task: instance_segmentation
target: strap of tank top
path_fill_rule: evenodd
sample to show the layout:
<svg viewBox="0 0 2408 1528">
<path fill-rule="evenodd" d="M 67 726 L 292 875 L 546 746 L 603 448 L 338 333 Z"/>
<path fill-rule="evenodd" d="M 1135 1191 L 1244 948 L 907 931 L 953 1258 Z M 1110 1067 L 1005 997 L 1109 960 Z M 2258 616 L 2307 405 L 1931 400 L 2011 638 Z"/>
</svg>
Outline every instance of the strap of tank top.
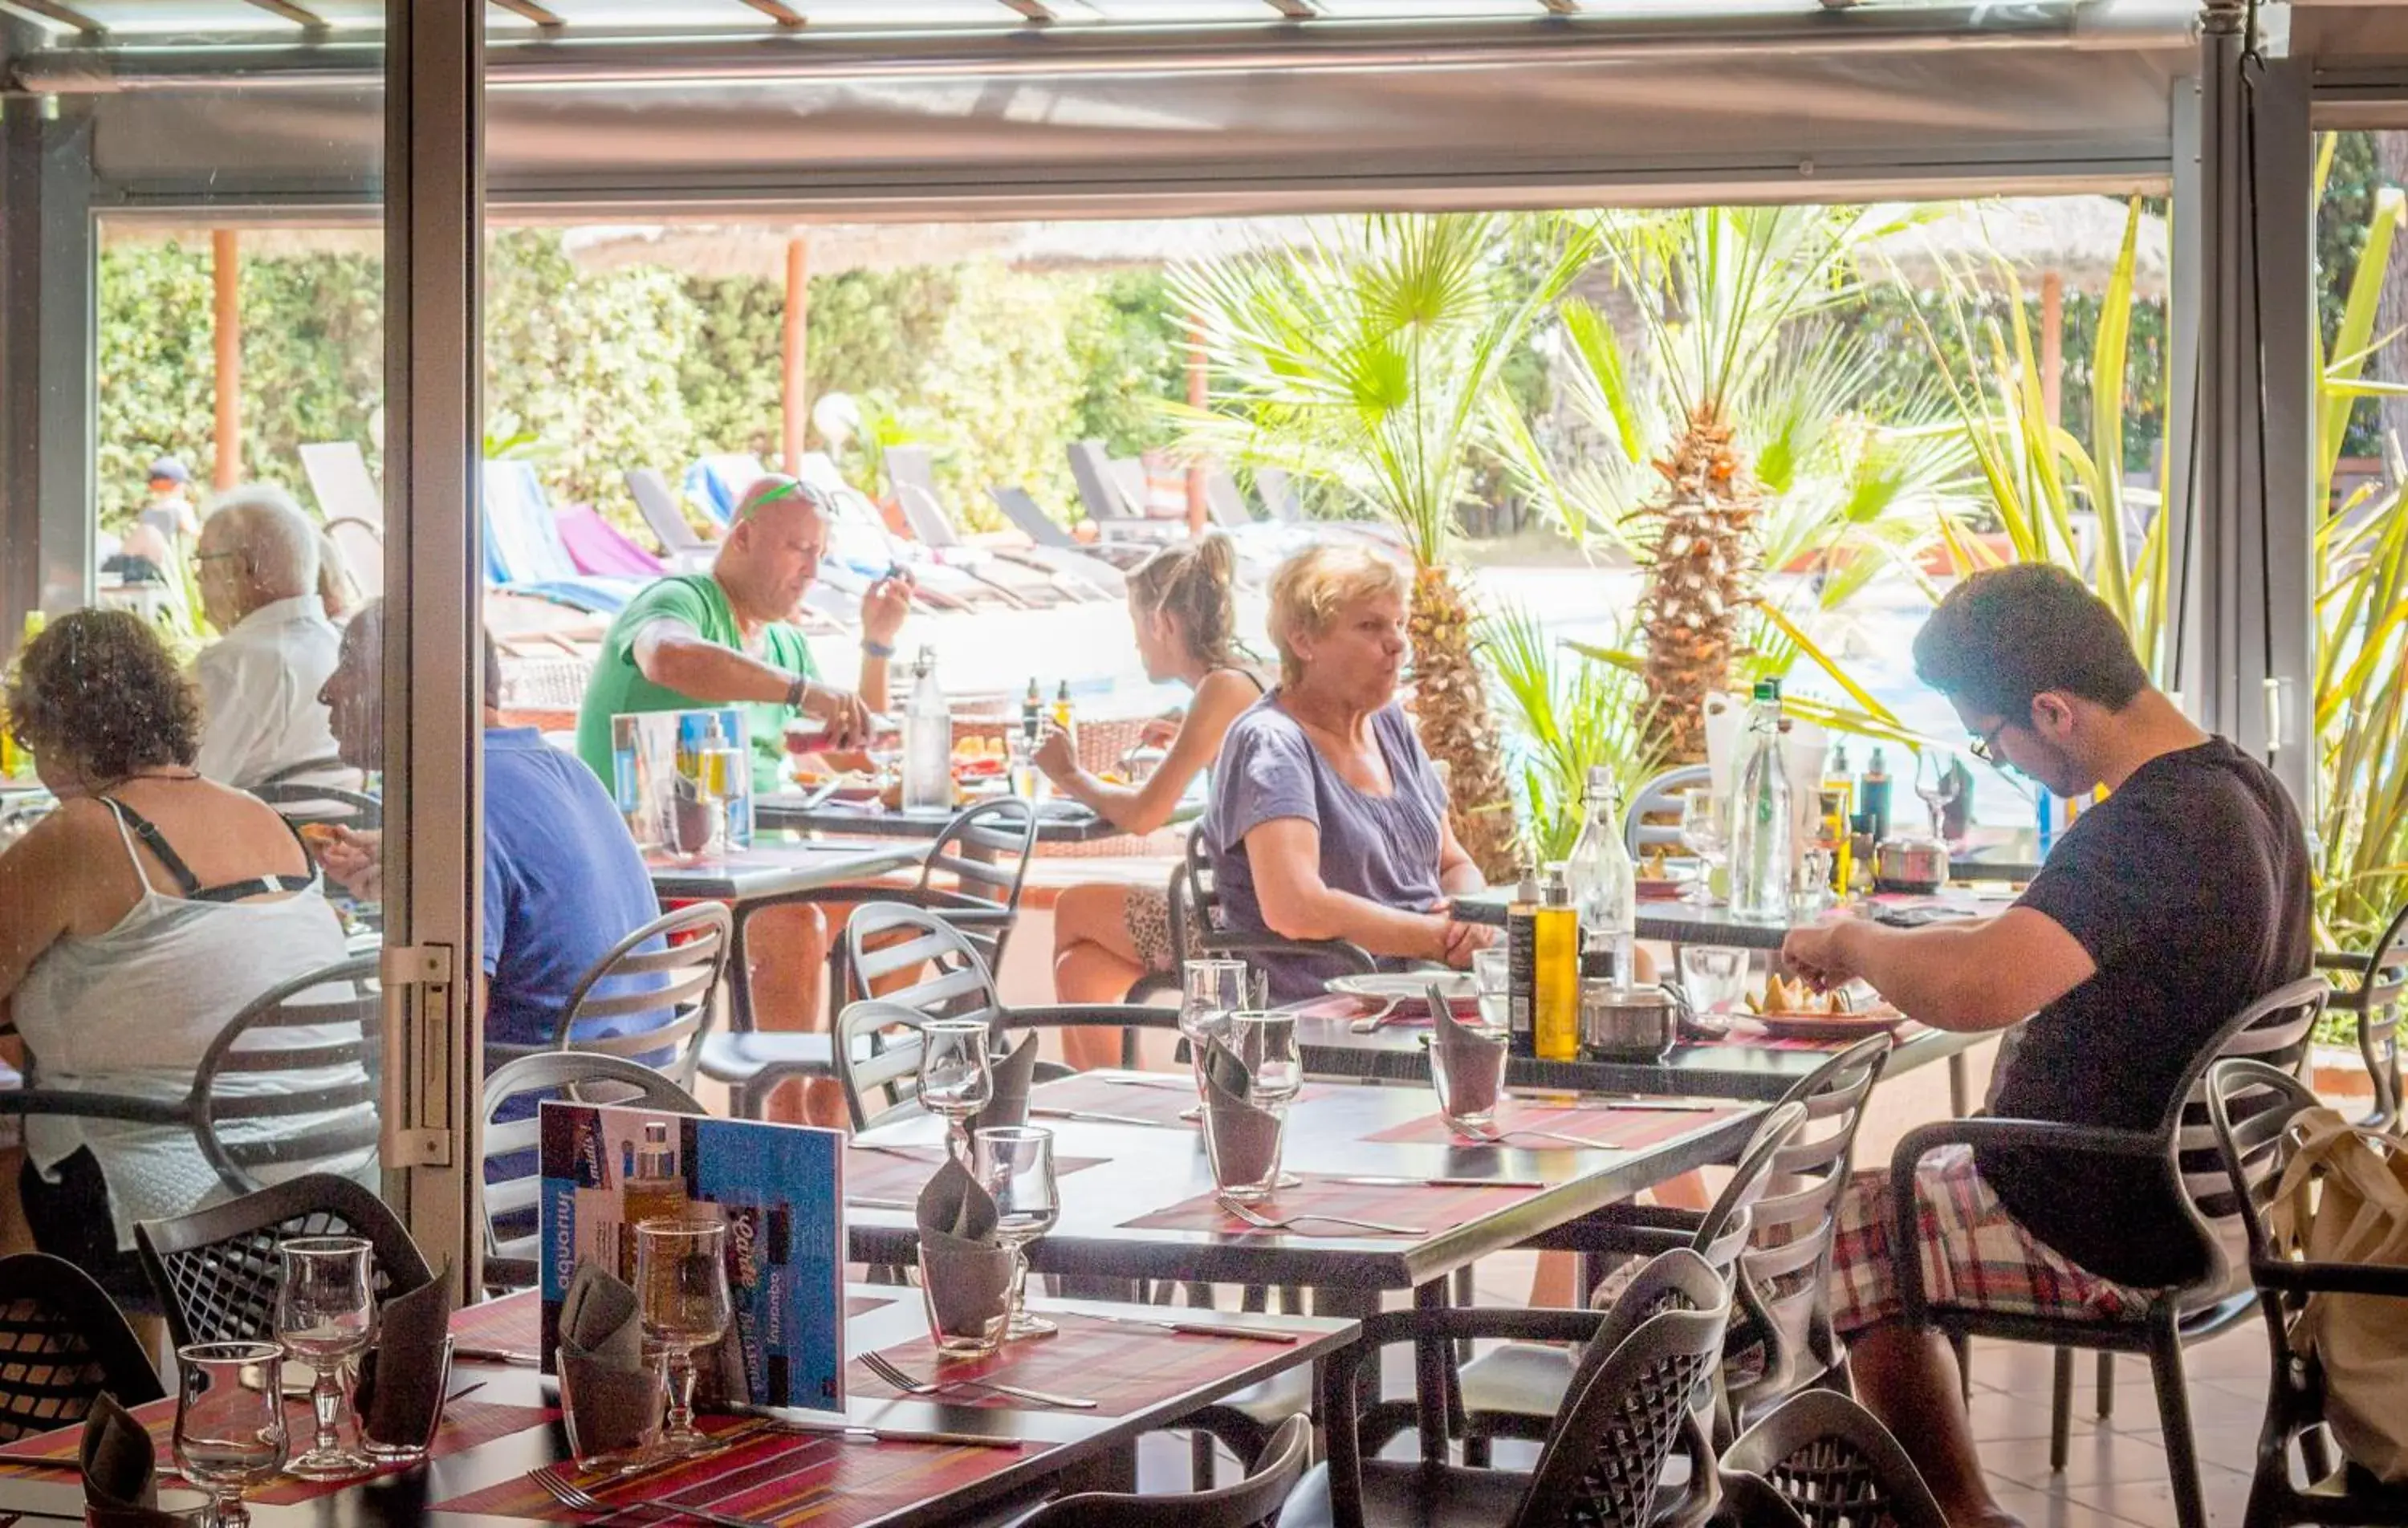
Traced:
<svg viewBox="0 0 2408 1528">
<path fill-rule="evenodd" d="M 1237 673 L 1255 686 L 1258 696 L 1268 693 L 1268 687 L 1261 678 L 1251 669 L 1240 665 L 1232 664 L 1213 672 L 1225 671 Z"/>
<path fill-rule="evenodd" d="M 117 816 L 122 831 L 128 828 L 166 869 L 174 878 L 180 893 L 188 897 L 197 894 L 199 882 L 189 867 L 169 845 L 156 825 L 130 806 L 113 797 L 103 795 L 103 799 Z M 143 872 L 137 856 L 136 870 L 141 874 L 146 890 L 150 889 L 147 874 Z"/>
</svg>

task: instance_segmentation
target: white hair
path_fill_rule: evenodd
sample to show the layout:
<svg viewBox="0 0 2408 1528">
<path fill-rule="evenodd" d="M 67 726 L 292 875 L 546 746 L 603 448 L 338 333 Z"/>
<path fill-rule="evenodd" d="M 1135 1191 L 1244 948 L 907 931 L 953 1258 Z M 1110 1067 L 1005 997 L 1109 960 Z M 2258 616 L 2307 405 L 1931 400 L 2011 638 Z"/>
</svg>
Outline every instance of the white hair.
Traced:
<svg viewBox="0 0 2408 1528">
<path fill-rule="evenodd" d="M 260 585 L 282 597 L 295 597 L 315 593 L 319 575 L 319 532 L 289 493 L 276 485 L 261 483 L 239 486 L 214 500 L 208 521 L 226 521 L 225 533 L 249 557 Z"/>
</svg>

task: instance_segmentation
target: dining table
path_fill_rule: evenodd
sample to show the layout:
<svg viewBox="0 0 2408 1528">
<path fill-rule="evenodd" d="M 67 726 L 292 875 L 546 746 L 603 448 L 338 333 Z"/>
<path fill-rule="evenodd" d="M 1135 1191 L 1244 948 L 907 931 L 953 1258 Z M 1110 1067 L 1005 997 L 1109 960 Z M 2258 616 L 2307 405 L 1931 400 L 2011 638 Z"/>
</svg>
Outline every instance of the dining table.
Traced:
<svg viewBox="0 0 2408 1528">
<path fill-rule="evenodd" d="M 656 894 L 665 900 L 714 900 L 731 903 L 740 917 L 746 906 L 872 878 L 920 862 L 926 841 L 910 842 L 893 838 L 760 842 L 699 855 L 687 855 L 658 849 L 646 851 L 645 862 Z"/>
<path fill-rule="evenodd" d="M 968 805 L 940 808 L 904 808 L 833 798 L 816 799 L 811 793 L 786 791 L 757 794 L 752 802 L 755 831 L 815 833 L 861 837 L 899 837 L 931 841 Z M 1084 845 L 1125 835 L 1125 831 L 1076 800 L 1054 798 L 1037 803 L 1038 842 L 1054 845 Z M 1198 794 L 1181 801 L 1168 821 L 1172 826 L 1191 821 L 1203 812 L 1204 800 Z"/>
<path fill-rule="evenodd" d="M 1233 1392 L 1336 1352 L 1359 1334 L 1353 1320 L 1183 1310 L 1178 1333 L 1154 1324 L 1161 1309 L 1087 1300 L 1031 1300 L 1063 1329 L 1054 1337 L 1006 1344 L 994 1356 L 938 1366 L 920 1291 L 896 1285 L 850 1284 L 843 1291 L 848 1392 L 843 1413 L 764 1410 L 700 1419 L 724 1450 L 622 1477 L 574 1466 L 561 1425 L 557 1384 L 534 1369 L 542 1308 L 533 1290 L 461 1309 L 452 1319 L 457 1350 L 443 1421 L 425 1462 L 340 1483 L 280 1478 L 249 1494 L 257 1528 L 449 1528 L 547 1522 L 711 1521 L 734 1528 L 912 1528 L 995 1519 L 1061 1492 L 1132 1489 L 1136 1440 Z M 0 1445 L 0 1512 L 31 1520 L 83 1521 L 85 1501 L 76 1467 L 79 1425 Z M 1042 1405 L 958 1384 L 970 1374 L 1096 1401 L 1089 1410 Z M 558 1503 L 530 1472 L 561 1465 L 611 1511 L 576 1511 Z M 134 1410 L 153 1435 L 163 1473 L 172 1468 L 173 1397 Z M 917 1381 L 948 1379 L 937 1396 L 900 1394 L 864 1361 L 876 1352 Z M 288 1423 L 306 1427 L 306 1400 L 288 1401 Z M 169 1478 L 162 1495 L 181 1507 L 182 1482 Z M 839 1426 L 876 1430 L 882 1436 L 846 1435 Z"/>
<path fill-rule="evenodd" d="M 1907 926 L 1916 923 L 1994 916 L 2014 901 L 2012 892 L 1947 886 L 1931 894 L 1878 893 L 1814 911 L 1770 919 L 1742 917 L 1722 900 L 1699 903 L 1673 897 L 1639 899 L 1634 909 L 1636 937 L 1673 944 L 1777 950 L 1792 928 L 1809 926 L 1831 917 L 1851 913 Z M 1450 911 L 1462 921 L 1502 927 L 1514 892 L 1498 886 L 1453 897 Z"/>
</svg>

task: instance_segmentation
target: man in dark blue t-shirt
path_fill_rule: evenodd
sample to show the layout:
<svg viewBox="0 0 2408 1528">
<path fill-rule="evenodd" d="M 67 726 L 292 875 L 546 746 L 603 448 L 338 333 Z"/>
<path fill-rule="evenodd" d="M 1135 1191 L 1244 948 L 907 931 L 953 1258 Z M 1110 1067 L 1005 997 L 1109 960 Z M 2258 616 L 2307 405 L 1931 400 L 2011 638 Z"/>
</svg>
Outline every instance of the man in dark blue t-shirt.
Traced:
<svg viewBox="0 0 2408 1528">
<path fill-rule="evenodd" d="M 580 978 L 631 933 L 660 915 L 646 868 L 609 795 L 575 755 L 547 744 L 535 729 L 502 727 L 491 701 L 499 690 L 498 659 L 489 638 L 485 651 L 484 837 L 482 953 L 484 1035 L 492 1045 L 539 1046 L 553 1044 L 567 1001 Z M 358 611 L 344 633 L 337 667 L 322 691 L 343 759 L 359 768 L 376 770 L 381 762 L 381 601 Z M 319 854 L 330 876 L 366 900 L 380 893 L 380 835 L 338 830 Z M 640 1032 L 667 1021 L 666 1011 L 591 1021 L 579 1027 L 580 1040 Z"/>
<path fill-rule="evenodd" d="M 2009 764 L 2062 798 L 2111 793 L 2074 821 L 2017 903 L 1994 919 L 1906 931 L 1850 918 L 1789 934 L 1783 954 L 1819 987 L 1861 978 L 1913 1019 L 1961 1033 L 2021 1028 L 2003 1051 L 1991 1102 L 1997 1116 L 2126 1130 L 2153 1130 L 2174 1104 L 2185 1074 L 2243 1007 L 2310 971 L 2310 866 L 2300 818 L 2281 785 L 2258 762 L 2192 724 L 2148 679 L 2113 612 L 2067 571 L 2022 564 L 1972 576 L 1951 591 L 1914 643 L 1918 676 L 1951 700 L 1981 757 Z M 2158 1162 L 1991 1146 L 1942 1148 L 1916 1164 L 1920 1219 L 1910 1239 L 1890 1222 L 1887 1173 L 1862 1174 L 1840 1204 L 1831 1283 L 1834 1325 L 1846 1336 L 1858 1395 L 1900 1436 L 1955 1528 L 2012 1523 L 1984 1480 L 1947 1344 L 1901 1320 L 1893 1260 L 1916 1250 L 1932 1299 L 2004 1313 L 2093 1319 L 2135 1309 L 2152 1292 L 2200 1278 L 2199 1241 Z"/>
</svg>

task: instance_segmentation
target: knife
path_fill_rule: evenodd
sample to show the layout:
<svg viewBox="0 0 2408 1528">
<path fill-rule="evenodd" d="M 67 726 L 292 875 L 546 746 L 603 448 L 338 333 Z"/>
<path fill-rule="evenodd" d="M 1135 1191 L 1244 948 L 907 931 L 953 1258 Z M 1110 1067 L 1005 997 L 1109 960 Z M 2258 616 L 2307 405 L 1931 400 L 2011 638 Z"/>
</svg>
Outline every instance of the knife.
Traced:
<svg viewBox="0 0 2408 1528">
<path fill-rule="evenodd" d="M 1286 1330 L 1240 1325 L 1227 1325 L 1197 1321 L 1112 1315 L 1092 1317 L 1104 1321 L 1158 1328 L 1178 1334 L 1262 1341 L 1292 1346 L 1301 1340 L 1301 1334 Z M 1094 1316 L 1089 1311 L 1079 1314 Z"/>
<path fill-rule="evenodd" d="M 1159 1127 L 1165 1122 L 1142 1118 L 1094 1111 L 1045 1107 L 1031 1107 L 1027 1112 L 1033 1117 L 1059 1119 L 1076 1122 L 1089 1122 L 1144 1127 Z"/>
<path fill-rule="evenodd" d="M 1479 1178 L 1423 1178 L 1398 1176 L 1365 1175 L 1338 1178 L 1335 1181 L 1344 1184 L 1370 1186 L 1424 1186 L 1459 1188 L 1487 1188 L 1540 1190 L 1555 1186 L 1542 1180 L 1502 1179 Z"/>
<path fill-rule="evenodd" d="M 1017 1449 L 1025 1447 L 1025 1439 L 982 1434 L 864 1425 L 841 1418 L 804 1419 L 785 1415 L 767 1407 L 745 1405 L 737 1408 L 750 1415 L 765 1419 L 769 1430 L 797 1434 L 838 1435 L 858 1440 L 924 1442 L 967 1447 L 982 1447 Z"/>
<path fill-rule="evenodd" d="M 536 1366 L 539 1362 L 539 1356 L 535 1352 L 494 1347 L 457 1345 L 454 1349 L 454 1357 L 461 1361 L 521 1366 Z"/>
<path fill-rule="evenodd" d="M 916 1208 L 916 1202 L 903 1199 L 848 1197 L 844 1202 L 847 1207 L 883 1210 L 910 1210 Z"/>
</svg>

